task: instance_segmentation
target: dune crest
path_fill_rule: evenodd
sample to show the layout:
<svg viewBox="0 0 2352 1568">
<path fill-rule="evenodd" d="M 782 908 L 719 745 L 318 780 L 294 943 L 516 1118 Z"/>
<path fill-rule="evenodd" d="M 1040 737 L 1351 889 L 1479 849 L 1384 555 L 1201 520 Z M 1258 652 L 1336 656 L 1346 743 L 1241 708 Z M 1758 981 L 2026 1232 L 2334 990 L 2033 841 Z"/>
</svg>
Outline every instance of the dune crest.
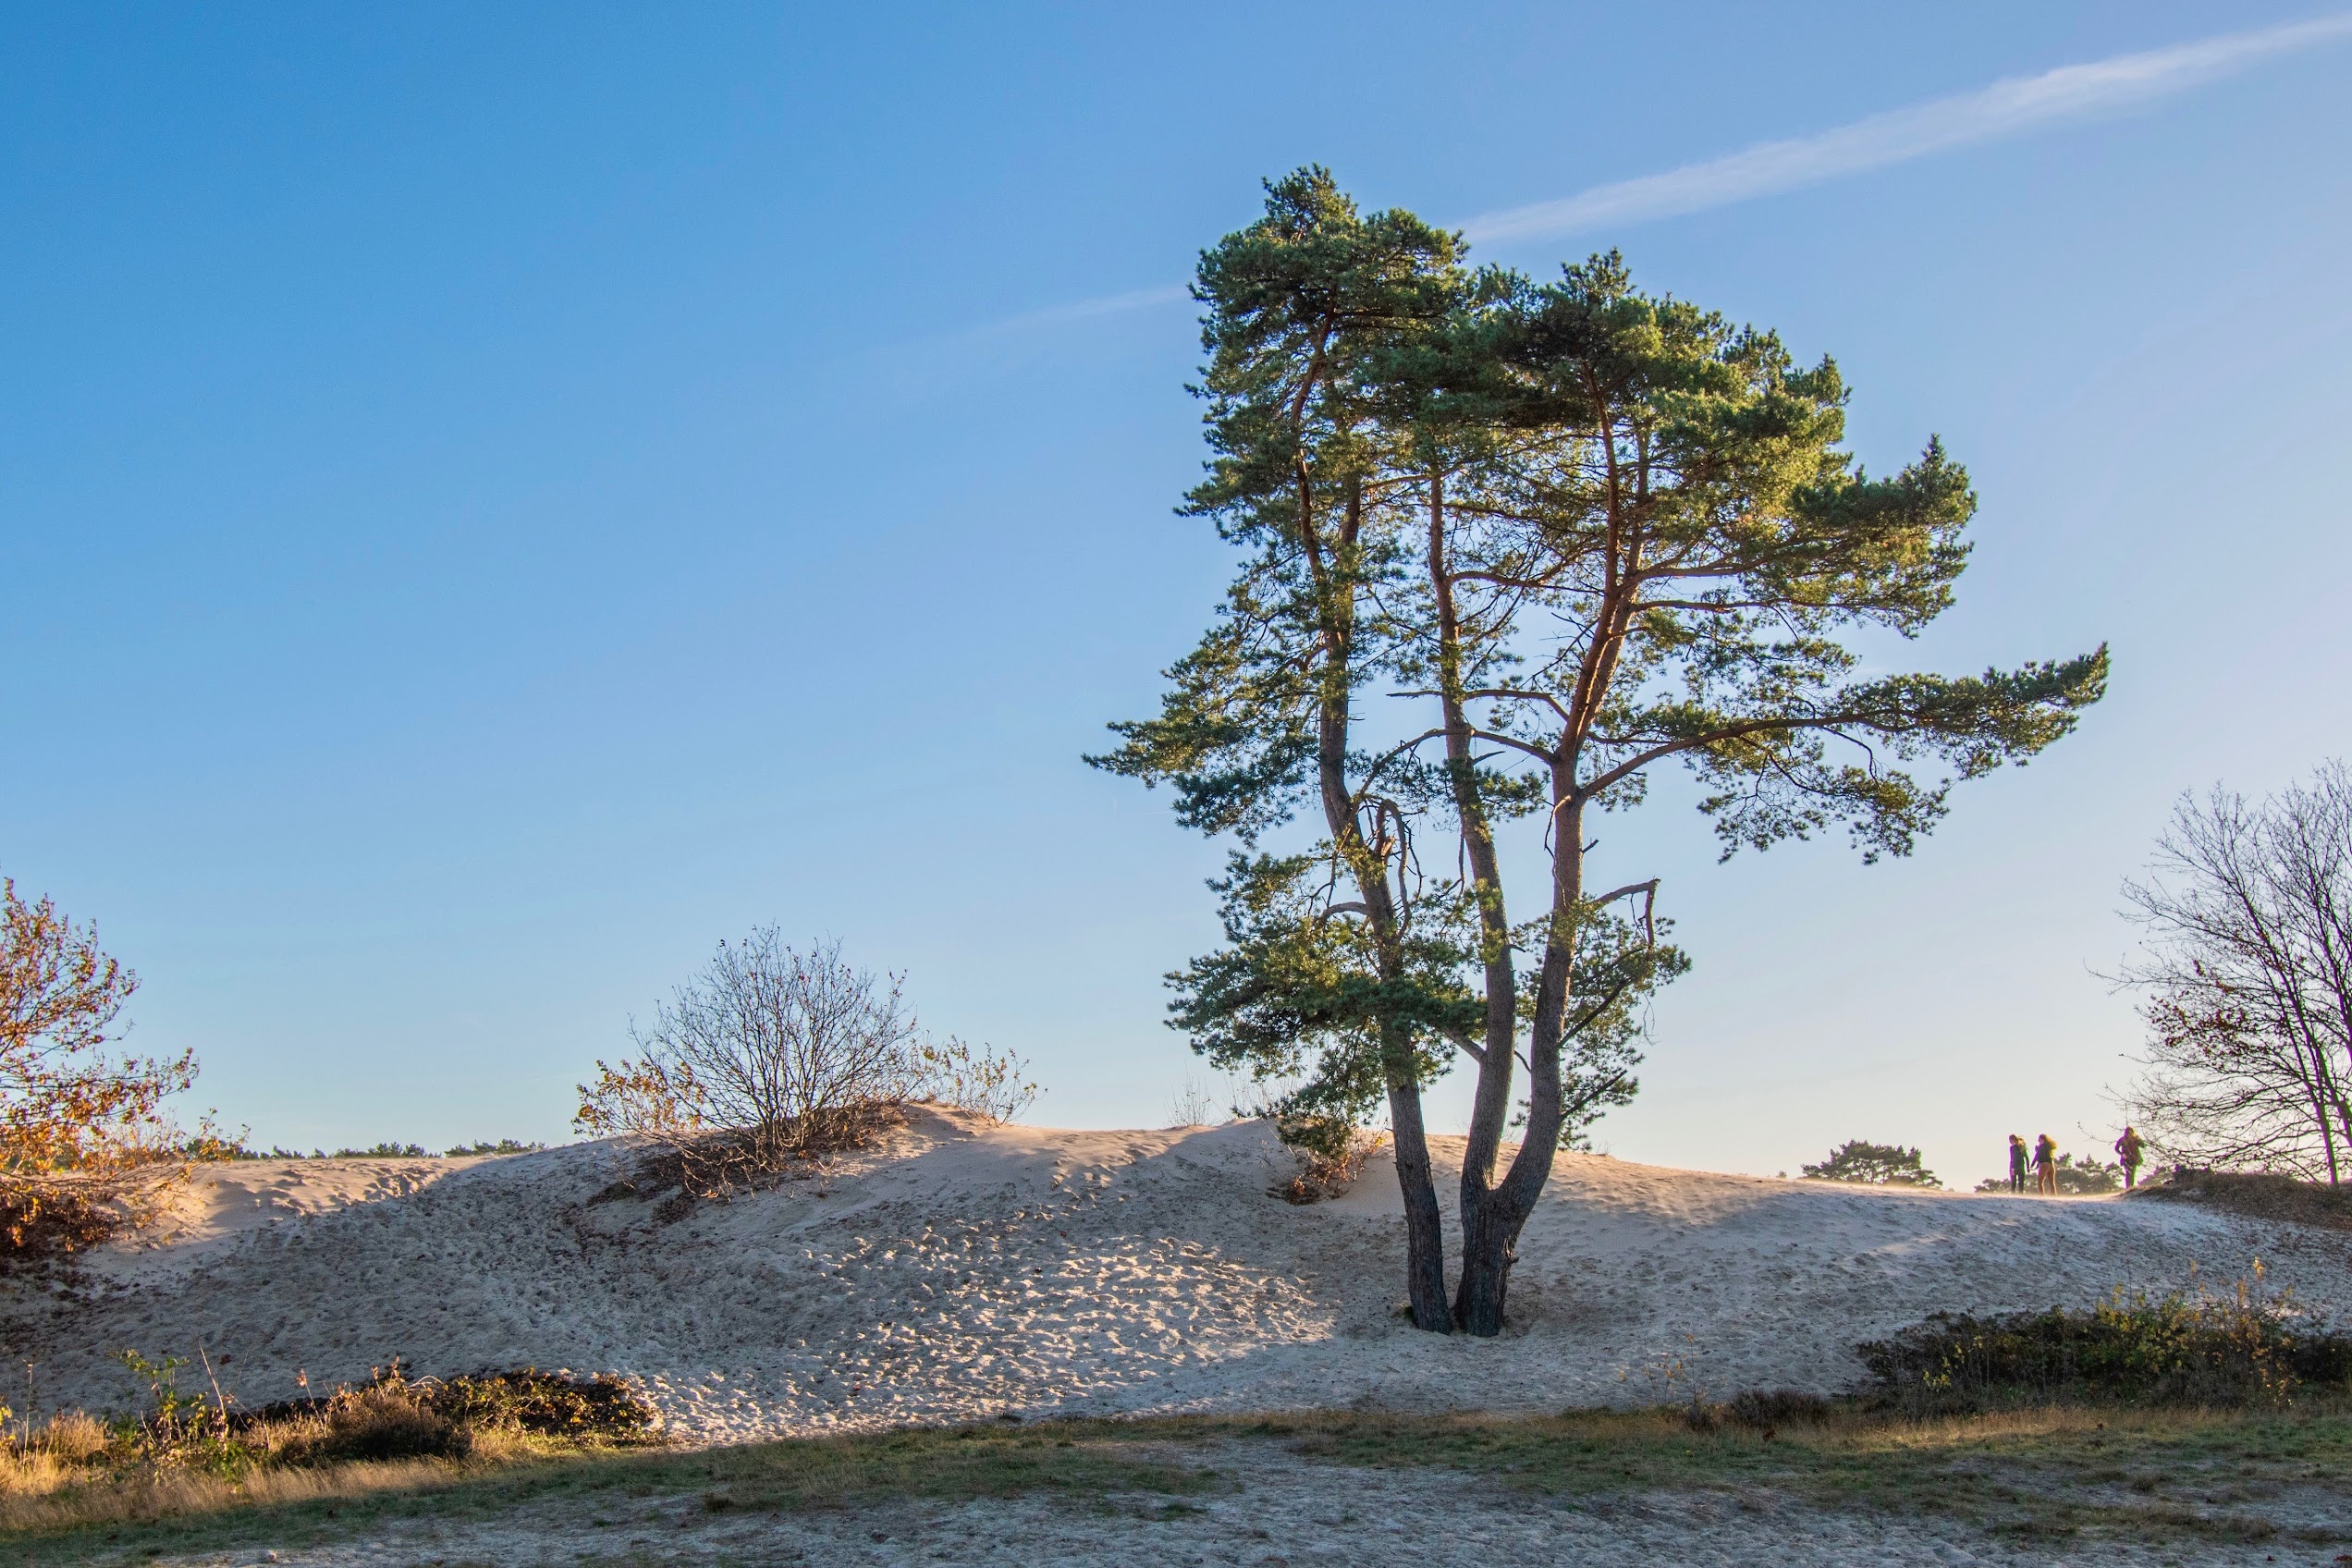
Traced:
<svg viewBox="0 0 2352 1568">
<path fill-rule="evenodd" d="M 635 1376 L 681 1438 L 708 1440 L 997 1416 L 1349 1405 L 1517 1409 L 1657 1402 L 1763 1386 L 1837 1390 L 1859 1376 L 1851 1344 L 1930 1313 L 2089 1303 L 2113 1288 L 2229 1281 L 2257 1258 L 2313 1305 L 2343 1305 L 2352 1237 L 2161 1203 L 2012 1199 L 1764 1181 L 1567 1155 L 1521 1245 L 1509 1332 L 1494 1342 L 1420 1334 L 1399 1319 L 1401 1228 L 1391 1167 L 1378 1158 L 1342 1199 L 1298 1208 L 1268 1194 L 1293 1168 L 1263 1122 L 1138 1132 L 997 1127 L 923 1108 L 903 1131 L 827 1169 L 665 1224 L 644 1199 L 593 1201 L 629 1164 L 625 1149 L 589 1144 L 517 1157 L 444 1160 L 262 1161 L 202 1168 L 169 1232 L 100 1253 L 65 1297 L 24 1280 L 0 1281 L 0 1340 L 16 1361 L 32 1360 L 43 1405 L 127 1406 L 134 1393 L 114 1353 L 209 1354 L 236 1398 L 255 1404 L 399 1358 L 426 1374 L 529 1365 Z"/>
</svg>

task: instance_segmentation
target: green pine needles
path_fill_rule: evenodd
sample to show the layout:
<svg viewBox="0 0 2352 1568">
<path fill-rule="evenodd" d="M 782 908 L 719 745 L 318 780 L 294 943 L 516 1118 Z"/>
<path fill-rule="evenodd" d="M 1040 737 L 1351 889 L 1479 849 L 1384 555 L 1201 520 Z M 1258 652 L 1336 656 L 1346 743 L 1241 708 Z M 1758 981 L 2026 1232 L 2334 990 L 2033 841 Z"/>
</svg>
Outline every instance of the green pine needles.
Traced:
<svg viewBox="0 0 2352 1568">
<path fill-rule="evenodd" d="M 1171 976 L 1173 1022 L 1218 1065 L 1291 1086 L 1275 1106 L 1290 1136 L 1307 1143 L 1387 1111 L 1405 1198 L 1411 1311 L 1424 1329 L 1500 1331 L 1513 1244 L 1562 1148 L 1633 1092 L 1648 999 L 1685 969 L 1649 876 L 1599 888 L 1586 876 L 1587 814 L 1638 805 L 1650 769 L 1672 762 L 1695 773 L 1725 854 L 1842 827 L 1868 859 L 1907 852 L 1943 813 L 1951 782 L 2026 759 L 2067 732 L 2105 686 L 2105 650 L 1967 678 L 1866 674 L 1852 640 L 1882 631 L 1909 638 L 1950 605 L 1975 501 L 1965 472 L 1935 443 L 1893 478 L 1870 478 L 1841 449 L 1846 389 L 1833 363 L 1800 366 L 1775 337 L 1637 288 L 1613 252 L 1544 282 L 1467 263 L 1462 240 L 1402 212 L 1362 214 L 1319 167 L 1268 184 L 1265 216 L 1203 254 L 1194 291 L 1204 308 L 1209 472 L 1186 500 L 1237 552 L 1226 601 L 1198 647 L 1173 665 L 1158 715 L 1112 726 L 1121 743 L 1096 765 L 1171 789 L 1181 822 L 1240 844 L 1219 881 L 1227 942 Z M 1463 1259 L 1451 1303 L 1420 1095 L 1434 1076 L 1464 1062 L 1477 1076 L 1462 1180 Z"/>
</svg>

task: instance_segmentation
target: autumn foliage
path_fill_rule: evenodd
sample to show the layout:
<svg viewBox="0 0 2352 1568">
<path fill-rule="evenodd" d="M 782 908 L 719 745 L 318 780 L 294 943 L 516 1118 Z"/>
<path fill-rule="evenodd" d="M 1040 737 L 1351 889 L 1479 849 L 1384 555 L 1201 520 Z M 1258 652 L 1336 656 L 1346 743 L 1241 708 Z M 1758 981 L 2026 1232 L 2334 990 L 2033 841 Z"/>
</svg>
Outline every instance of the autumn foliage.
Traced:
<svg viewBox="0 0 2352 1568">
<path fill-rule="evenodd" d="M 28 903 L 9 880 L 0 879 L 0 1254 L 76 1250 L 104 1237 L 175 1171 L 174 1151 L 181 1136 L 163 1111 L 163 1101 L 191 1084 L 197 1068 L 190 1052 L 167 1059 L 116 1053 L 117 1022 L 138 978 L 99 948 L 94 927 L 77 926 L 46 898 Z"/>
</svg>

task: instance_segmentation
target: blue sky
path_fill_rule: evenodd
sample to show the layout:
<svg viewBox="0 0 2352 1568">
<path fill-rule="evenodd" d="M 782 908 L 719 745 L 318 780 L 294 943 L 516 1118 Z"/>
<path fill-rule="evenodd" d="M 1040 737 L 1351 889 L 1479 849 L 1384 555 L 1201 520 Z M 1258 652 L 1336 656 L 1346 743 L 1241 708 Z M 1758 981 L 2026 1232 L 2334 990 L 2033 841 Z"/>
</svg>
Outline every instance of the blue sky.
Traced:
<svg viewBox="0 0 2352 1568">
<path fill-rule="evenodd" d="M 1482 256 L 1537 270 L 1615 244 L 1644 282 L 1769 326 L 1846 371 L 1858 454 L 1890 469 L 1937 431 L 1973 472 L 1983 504 L 1961 602 L 1913 655 L 1952 671 L 2113 643 L 2113 694 L 2034 767 L 1972 786 L 1912 861 L 1865 868 L 1834 841 L 1713 864 L 1713 839 L 1672 788 L 1600 850 L 1605 881 L 1659 875 L 1697 969 L 1659 1005 L 1645 1095 L 1601 1131 L 1623 1157 L 1770 1172 L 1855 1134 L 1918 1144 L 1951 1179 L 1991 1173 L 2004 1133 L 2103 1128 L 2135 1020 L 2096 976 L 2127 948 L 2115 893 L 2182 789 L 2269 789 L 2346 747 L 2352 662 L 2346 614 L 2352 44 L 2342 25 L 2088 75 L 2046 73 L 2331 17 L 2295 5 L 1837 6 L 790 8 L 772 6 L 37 7 L 0 10 L 0 869 L 87 918 L 143 976 L 134 1041 L 200 1052 L 202 1102 L 281 1143 L 562 1135 L 575 1083 L 720 938 L 768 920 L 906 972 L 927 1023 L 1027 1053 L 1047 1086 L 1041 1121 L 1156 1124 L 1194 1063 L 1161 1022 L 1160 974 L 1212 942 L 1212 847 L 1177 830 L 1160 796 L 1083 767 L 1107 719 L 1141 714 L 1210 608 L 1225 563 L 1204 526 L 1170 514 L 1201 459 L 1190 307 L 1170 296 L 1198 249 L 1253 216 L 1260 178 L 1321 161 L 1365 201 L 1475 227 Z"/>
</svg>

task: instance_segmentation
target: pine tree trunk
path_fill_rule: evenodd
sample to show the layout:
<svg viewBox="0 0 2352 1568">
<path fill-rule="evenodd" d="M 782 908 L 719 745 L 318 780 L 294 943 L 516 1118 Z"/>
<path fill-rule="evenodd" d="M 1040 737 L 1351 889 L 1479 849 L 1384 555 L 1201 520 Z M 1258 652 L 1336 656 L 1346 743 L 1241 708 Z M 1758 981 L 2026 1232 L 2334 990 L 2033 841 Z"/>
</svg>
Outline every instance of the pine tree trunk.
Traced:
<svg viewBox="0 0 2352 1568">
<path fill-rule="evenodd" d="M 1454 1321 L 1446 1298 L 1441 1217 L 1427 1141 L 1418 1088 L 1409 1081 L 1390 1084 L 1390 1100 L 1396 1169 L 1406 1225 L 1407 1247 L 1407 1289 L 1412 1320 L 1415 1328 L 1439 1333 L 1451 1332 Z"/>
<path fill-rule="evenodd" d="M 1529 1216 L 1528 1208 L 1513 1199 L 1512 1184 L 1505 1184 L 1476 1205 L 1465 1205 L 1461 1273 L 1454 1305 L 1455 1324 L 1462 1332 L 1479 1337 L 1495 1337 L 1504 1328 L 1510 1271 L 1516 1261 L 1515 1243 Z"/>
<path fill-rule="evenodd" d="M 1480 1338 L 1499 1335 L 1503 1326 L 1510 1268 L 1515 1257 L 1509 1228 L 1498 1223 L 1488 1206 L 1483 1206 L 1466 1218 L 1460 1280 L 1455 1306 L 1456 1322 L 1463 1332 Z"/>
</svg>

